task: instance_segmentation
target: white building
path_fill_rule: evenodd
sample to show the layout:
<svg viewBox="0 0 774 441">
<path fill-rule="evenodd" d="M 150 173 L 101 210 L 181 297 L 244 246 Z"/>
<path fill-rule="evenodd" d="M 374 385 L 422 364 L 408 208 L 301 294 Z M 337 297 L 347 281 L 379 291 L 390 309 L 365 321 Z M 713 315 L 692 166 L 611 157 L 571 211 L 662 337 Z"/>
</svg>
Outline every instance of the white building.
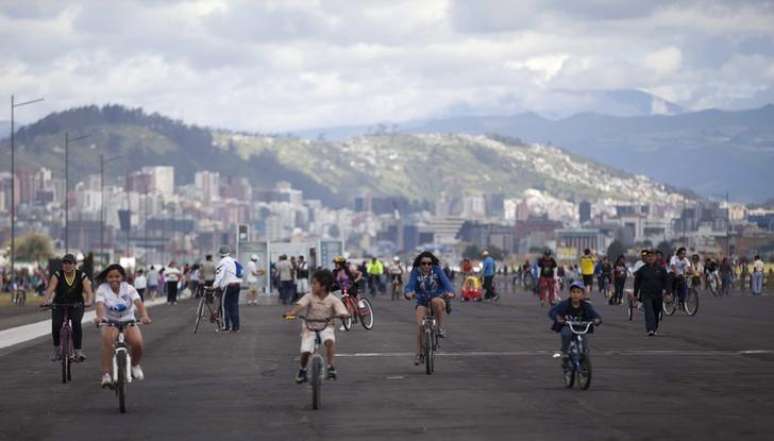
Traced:
<svg viewBox="0 0 774 441">
<path fill-rule="evenodd" d="M 174 167 L 168 166 L 146 166 L 141 169 L 143 173 L 145 173 L 151 176 L 151 181 L 152 191 L 155 191 L 165 195 L 174 195 Z"/>
<path fill-rule="evenodd" d="M 196 172 L 194 179 L 194 185 L 201 193 L 203 201 L 208 202 L 219 199 L 220 195 L 220 176 L 218 172 L 204 171 Z"/>
</svg>

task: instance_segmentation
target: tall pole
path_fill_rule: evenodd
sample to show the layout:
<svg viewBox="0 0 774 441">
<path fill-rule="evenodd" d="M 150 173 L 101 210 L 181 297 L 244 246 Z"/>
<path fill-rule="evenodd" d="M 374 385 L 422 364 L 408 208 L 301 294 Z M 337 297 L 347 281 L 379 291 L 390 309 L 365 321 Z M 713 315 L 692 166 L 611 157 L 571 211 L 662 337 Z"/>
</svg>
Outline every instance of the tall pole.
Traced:
<svg viewBox="0 0 774 441">
<path fill-rule="evenodd" d="M 104 154 L 100 153 L 99 157 L 100 163 L 100 260 L 104 268 L 106 266 L 106 262 L 104 259 Z"/>
<path fill-rule="evenodd" d="M 727 215 L 726 241 L 726 256 L 730 258 L 730 227 L 731 229 L 730 220 L 730 210 L 731 210 L 729 198 L 729 194 L 730 193 L 726 192 Z"/>
<path fill-rule="evenodd" d="M 10 274 L 12 285 L 15 280 L 15 207 L 16 203 L 15 192 L 15 133 L 14 120 L 15 98 L 13 94 L 11 97 L 11 134 L 10 138 L 11 146 L 11 244 L 10 255 L 11 269 Z"/>
<path fill-rule="evenodd" d="M 65 134 L 65 235 L 65 254 L 69 253 L 69 165 L 69 132 L 66 131 Z"/>
</svg>

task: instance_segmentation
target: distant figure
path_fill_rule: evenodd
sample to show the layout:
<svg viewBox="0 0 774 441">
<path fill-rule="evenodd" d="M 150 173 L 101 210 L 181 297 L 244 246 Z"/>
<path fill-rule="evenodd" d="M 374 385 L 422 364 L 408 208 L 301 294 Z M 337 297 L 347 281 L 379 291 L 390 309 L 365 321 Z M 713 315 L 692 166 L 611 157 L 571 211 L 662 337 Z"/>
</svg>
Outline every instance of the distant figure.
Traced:
<svg viewBox="0 0 774 441">
<path fill-rule="evenodd" d="M 764 269 L 764 264 L 762 260 L 758 254 L 754 258 L 752 268 L 751 289 L 753 295 L 757 296 L 762 294 L 763 287 Z"/>
<path fill-rule="evenodd" d="M 134 281 L 133 285 L 140 297 L 144 303 L 144 297 L 147 286 L 147 279 L 144 273 L 143 269 L 139 269 L 135 277 L 134 276 Z"/>
<path fill-rule="evenodd" d="M 483 262 L 482 275 L 484 280 L 483 287 L 485 292 L 484 299 L 496 299 L 497 297 L 496 293 L 495 293 L 493 284 L 496 271 L 496 266 L 494 258 L 490 256 L 488 251 L 484 250 L 482 254 Z"/>
<path fill-rule="evenodd" d="M 147 276 L 147 293 L 152 300 L 157 296 L 158 292 L 159 282 L 159 276 L 158 272 L 153 265 L 151 265 Z"/>
<path fill-rule="evenodd" d="M 279 287 L 279 296 L 283 306 L 291 303 L 293 295 L 293 268 L 286 255 L 281 255 L 276 265 L 278 275 Z"/>
<path fill-rule="evenodd" d="M 167 295 L 167 304 L 171 305 L 175 305 L 177 300 L 178 286 L 181 276 L 181 271 L 177 267 L 175 261 L 171 261 L 165 271 L 165 276 Z"/>
<path fill-rule="evenodd" d="M 215 279 L 216 273 L 216 266 L 213 260 L 213 256 L 209 253 L 205 258 L 205 262 L 201 265 L 200 272 L 200 278 L 204 283 L 205 287 L 212 287 Z"/>
<path fill-rule="evenodd" d="M 297 297 L 300 298 L 309 292 L 309 269 L 308 264 L 305 260 L 304 256 L 300 255 L 297 259 L 296 264 L 296 289 Z"/>
<path fill-rule="evenodd" d="M 225 332 L 238 333 L 240 329 L 239 306 L 239 295 L 241 287 L 241 280 L 237 274 L 237 264 L 235 259 L 231 256 L 231 252 L 229 246 L 223 246 L 220 250 L 221 259 L 216 270 L 216 277 L 213 286 L 219 289 L 223 292 L 223 301 Z"/>
<path fill-rule="evenodd" d="M 586 299 L 590 298 L 593 286 L 595 265 L 595 259 L 591 252 L 588 248 L 584 250 L 584 254 L 580 259 L 580 265 L 581 275 L 583 279 L 583 283 L 585 287 L 586 293 Z"/>
</svg>

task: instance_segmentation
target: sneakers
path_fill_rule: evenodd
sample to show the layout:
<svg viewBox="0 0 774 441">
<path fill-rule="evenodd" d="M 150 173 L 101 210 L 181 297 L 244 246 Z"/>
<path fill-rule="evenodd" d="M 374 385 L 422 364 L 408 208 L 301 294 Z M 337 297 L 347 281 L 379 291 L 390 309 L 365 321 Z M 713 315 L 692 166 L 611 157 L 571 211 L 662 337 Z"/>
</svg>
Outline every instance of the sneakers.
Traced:
<svg viewBox="0 0 774 441">
<path fill-rule="evenodd" d="M 81 349 L 77 349 L 73 352 L 75 352 L 75 361 L 82 362 L 86 360 L 87 358 L 83 351 Z"/>
<path fill-rule="evenodd" d="M 49 359 L 53 362 L 58 361 L 61 359 L 59 347 L 55 347 L 51 354 L 50 355 Z"/>
<path fill-rule="evenodd" d="M 650 336 L 654 336 L 656 335 L 656 331 L 651 330 L 647 332 L 647 335 Z"/>
<path fill-rule="evenodd" d="M 299 371 L 295 378 L 296 385 L 297 384 L 301 384 L 307 382 L 307 373 L 306 369 L 299 369 Z"/>
<path fill-rule="evenodd" d="M 104 388 L 111 388 L 113 383 L 111 375 L 108 373 L 104 373 L 101 379 L 101 387 Z"/>
<path fill-rule="evenodd" d="M 439 338 L 447 338 L 447 333 L 445 329 L 443 328 L 439 328 L 438 333 Z"/>
<path fill-rule="evenodd" d="M 132 366 L 131 369 L 132 377 L 137 380 L 143 380 L 144 378 L 144 374 L 140 365 L 135 365 L 137 366 Z"/>
<path fill-rule="evenodd" d="M 423 357 L 422 354 L 416 354 L 415 357 L 414 361 L 414 365 L 416 366 L 420 365 L 423 361 Z"/>
<path fill-rule="evenodd" d="M 336 380 L 337 378 L 336 370 L 334 366 L 329 366 L 327 369 L 327 379 L 332 380 Z"/>
</svg>

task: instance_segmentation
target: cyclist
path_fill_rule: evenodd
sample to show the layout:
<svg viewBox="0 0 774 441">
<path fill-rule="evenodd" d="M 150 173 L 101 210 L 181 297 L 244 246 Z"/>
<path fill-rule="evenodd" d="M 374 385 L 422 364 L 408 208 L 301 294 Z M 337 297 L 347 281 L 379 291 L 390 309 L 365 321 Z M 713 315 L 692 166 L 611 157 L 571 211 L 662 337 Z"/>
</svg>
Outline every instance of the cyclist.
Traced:
<svg viewBox="0 0 774 441">
<path fill-rule="evenodd" d="M 584 250 L 584 255 L 580 259 L 580 265 L 581 273 L 586 292 L 586 299 L 590 298 L 593 285 L 595 264 L 595 259 L 591 252 L 588 248 Z"/>
<path fill-rule="evenodd" d="M 696 287 L 697 289 L 701 287 L 702 277 L 704 273 L 704 267 L 698 254 L 693 254 L 691 257 L 691 286 Z"/>
<path fill-rule="evenodd" d="M 333 271 L 334 282 L 333 289 L 334 291 L 338 290 L 345 291 L 350 295 L 356 298 L 358 295 L 358 283 L 362 277 L 362 273 L 356 269 L 351 268 L 346 259 L 342 256 L 338 256 L 334 258 L 334 263 L 335 267 Z"/>
<path fill-rule="evenodd" d="M 593 321 L 595 325 L 601 324 L 602 318 L 595 310 L 591 304 L 584 299 L 586 292 L 586 288 L 582 282 L 578 281 L 574 281 L 570 286 L 570 298 L 555 305 L 549 312 L 549 318 L 553 321 L 552 330 L 559 333 L 561 337 L 561 346 L 562 362 L 565 363 L 568 358 L 568 349 L 572 335 L 571 330 L 566 325 L 566 321 Z M 593 334 L 593 327 L 588 331 Z"/>
<path fill-rule="evenodd" d="M 670 260 L 669 266 L 670 268 L 670 274 L 672 277 L 672 292 L 677 294 L 681 306 L 684 303 L 687 292 L 687 282 L 686 278 L 691 272 L 691 263 L 686 256 L 686 249 L 682 247 L 677 250 L 677 252 Z"/>
<path fill-rule="evenodd" d="M 544 252 L 543 257 L 538 260 L 538 265 L 540 269 L 539 287 L 540 291 L 540 298 L 541 308 L 548 301 L 552 306 L 555 302 L 556 294 L 556 272 L 557 264 L 556 260 L 552 257 L 552 253 L 550 249 L 546 249 Z"/>
<path fill-rule="evenodd" d="M 610 305 L 621 304 L 622 302 L 626 280 L 628 276 L 628 269 L 626 265 L 625 255 L 619 255 L 615 263 L 613 269 L 614 293 L 610 298 Z"/>
<path fill-rule="evenodd" d="M 82 338 L 83 334 L 81 323 L 85 307 L 91 306 L 93 294 L 91 282 L 85 273 L 75 268 L 76 262 L 75 255 L 67 254 L 62 257 L 62 269 L 57 271 L 51 276 L 46 293 L 46 306 L 52 303 L 59 304 L 69 304 L 78 305 L 67 307 L 67 312 L 71 322 L 74 351 L 78 360 L 83 361 L 86 357 L 82 350 Z M 63 324 L 65 316 L 65 308 L 53 308 L 52 313 L 52 336 L 54 349 L 50 358 L 54 361 L 59 359 L 60 330 Z"/>
<path fill-rule="evenodd" d="M 403 285 L 403 275 L 405 271 L 398 256 L 393 257 L 393 263 L 389 266 L 388 270 L 391 278 L 392 288 L 393 292 L 397 292 Z"/>
<path fill-rule="evenodd" d="M 337 317 L 343 319 L 349 317 L 349 313 L 341 300 L 330 294 L 335 282 L 333 275 L 329 270 L 319 270 L 312 275 L 312 292 L 304 295 L 283 317 L 291 317 L 305 309 L 305 317 L 309 319 L 322 320 Z M 304 325 L 302 329 L 301 340 L 301 347 L 300 368 L 295 380 L 298 385 L 307 381 L 307 364 L 314 347 L 316 334 Z M 335 327 L 332 321 L 319 333 L 325 347 L 327 366 L 327 378 L 335 380 L 337 377 L 334 363 L 335 353 Z"/>
<path fill-rule="evenodd" d="M 408 282 L 404 289 L 404 295 L 406 299 L 416 298 L 415 314 L 417 326 L 417 350 L 414 364 L 418 366 L 421 362 L 421 340 L 422 324 L 428 308 L 432 307 L 439 324 L 439 337 L 445 338 L 447 334 L 444 327 L 444 312 L 446 308 L 446 302 L 444 298 L 454 298 L 454 288 L 440 267 L 439 260 L 430 251 L 423 251 L 414 260 Z"/>
<path fill-rule="evenodd" d="M 97 277 L 101 283 L 97 289 L 96 296 L 96 312 L 95 323 L 99 323 L 105 320 L 119 321 L 119 322 L 135 320 L 135 310 L 140 313 L 140 321 L 144 324 L 150 324 L 151 320 L 143 303 L 135 288 L 126 282 L 126 272 L 120 264 L 111 264 Z M 145 378 L 140 363 L 143 352 L 143 339 L 139 328 L 135 326 L 126 327 L 124 332 L 128 343 L 131 349 L 131 376 L 139 381 Z M 112 384 L 111 372 L 111 359 L 114 342 L 118 333 L 118 329 L 111 327 L 102 327 L 101 367 L 102 371 L 101 386 L 106 387 Z"/>
<path fill-rule="evenodd" d="M 605 293 L 609 298 L 613 298 L 610 292 L 610 286 L 612 279 L 612 266 L 607 256 L 603 256 L 599 266 L 598 280 L 600 293 Z"/>
</svg>

